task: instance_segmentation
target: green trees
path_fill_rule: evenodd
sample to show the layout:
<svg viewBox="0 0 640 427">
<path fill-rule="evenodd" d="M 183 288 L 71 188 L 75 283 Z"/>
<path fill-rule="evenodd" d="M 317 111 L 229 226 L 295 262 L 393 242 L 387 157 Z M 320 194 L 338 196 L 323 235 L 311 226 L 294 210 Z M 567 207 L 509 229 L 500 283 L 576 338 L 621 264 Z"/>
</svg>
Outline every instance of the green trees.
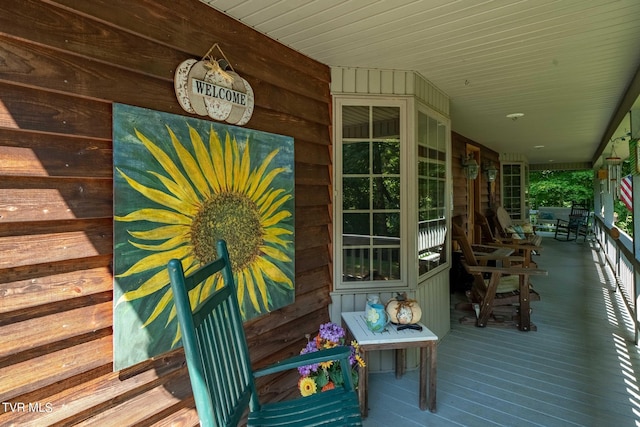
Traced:
<svg viewBox="0 0 640 427">
<path fill-rule="evenodd" d="M 594 202 L 593 185 L 594 170 L 569 171 L 534 171 L 530 173 L 529 197 L 531 209 L 537 209 L 541 206 L 558 207 L 570 207 L 573 202 L 593 207 Z"/>
<path fill-rule="evenodd" d="M 594 208 L 594 195 L 593 184 L 594 170 L 570 171 L 530 171 L 529 197 L 531 209 L 537 209 L 542 206 L 555 207 L 570 207 L 574 202 Z M 631 235 L 633 231 L 632 214 L 621 201 L 617 200 L 613 202 L 616 219 L 615 224 L 620 229 Z M 622 176 L 626 176 L 630 170 L 629 162 L 624 162 L 622 168 Z"/>
</svg>

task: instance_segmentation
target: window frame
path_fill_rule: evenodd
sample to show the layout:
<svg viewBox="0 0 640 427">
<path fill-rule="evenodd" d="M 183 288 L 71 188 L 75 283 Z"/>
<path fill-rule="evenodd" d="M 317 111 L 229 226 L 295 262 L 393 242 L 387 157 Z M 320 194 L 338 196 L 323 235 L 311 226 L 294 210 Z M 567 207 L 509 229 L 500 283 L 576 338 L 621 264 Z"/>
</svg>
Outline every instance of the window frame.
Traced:
<svg viewBox="0 0 640 427">
<path fill-rule="evenodd" d="M 415 159 L 414 165 L 416 169 L 412 174 L 416 187 L 413 191 L 415 195 L 413 198 L 414 202 L 410 201 L 409 210 L 416 215 L 412 220 L 412 224 L 415 224 L 415 246 L 412 250 L 416 258 L 415 262 L 416 282 L 421 283 L 444 270 L 449 268 L 450 264 L 451 253 L 450 224 L 453 201 L 451 191 L 452 174 L 451 165 L 451 128 L 450 119 L 439 113 L 421 102 L 416 102 L 415 123 L 414 130 L 416 134 L 414 139 Z M 423 114 L 429 119 L 436 120 L 437 124 L 444 126 L 444 164 L 445 168 L 444 185 L 444 198 L 442 206 L 444 218 L 442 219 L 446 227 L 443 247 L 441 251 L 445 256 L 445 260 L 435 267 L 428 270 L 420 275 L 420 263 L 419 254 L 420 250 L 419 233 L 420 229 L 419 210 L 419 187 L 418 183 L 420 178 L 418 166 L 420 160 L 419 151 L 419 115 Z"/>
<path fill-rule="evenodd" d="M 409 132 L 408 126 L 409 108 L 409 100 L 397 97 L 375 96 L 341 96 L 334 96 L 334 169 L 334 190 L 333 194 L 334 218 L 334 290 L 351 290 L 392 289 L 396 290 L 409 288 L 409 270 L 407 260 L 408 253 L 407 243 L 407 226 L 406 199 L 408 195 L 406 182 L 407 178 L 407 168 Z M 342 186 L 343 166 L 342 152 L 343 142 L 343 124 L 342 109 L 346 106 L 386 107 L 398 107 L 400 112 L 399 122 L 400 166 L 400 207 L 399 211 L 400 225 L 399 265 L 400 279 L 394 280 L 359 280 L 355 281 L 343 279 L 343 247 L 342 243 L 343 231 L 343 190 Z"/>
</svg>

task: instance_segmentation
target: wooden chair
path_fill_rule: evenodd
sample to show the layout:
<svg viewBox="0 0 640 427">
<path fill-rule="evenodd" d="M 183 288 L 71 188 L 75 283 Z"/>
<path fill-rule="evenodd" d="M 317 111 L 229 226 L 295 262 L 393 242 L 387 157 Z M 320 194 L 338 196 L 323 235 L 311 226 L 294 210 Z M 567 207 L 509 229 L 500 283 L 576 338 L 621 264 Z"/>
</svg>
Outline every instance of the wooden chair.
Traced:
<svg viewBox="0 0 640 427">
<path fill-rule="evenodd" d="M 476 227 L 480 229 L 481 239 L 483 244 L 495 246 L 512 248 L 516 254 L 523 257 L 523 262 L 525 267 L 538 267 L 533 258 L 534 254 L 539 255 L 542 250 L 541 241 L 543 239 L 539 236 L 535 236 L 539 239 L 516 239 L 512 237 L 498 237 L 494 235 L 488 220 L 486 216 L 476 210 L 474 213 L 474 223 Z M 539 240 L 540 242 L 537 246 L 535 243 Z"/>
<path fill-rule="evenodd" d="M 452 222 L 452 230 L 453 238 L 457 243 L 463 255 L 463 264 L 465 268 L 474 278 L 472 289 L 467 294 L 476 313 L 476 326 L 485 327 L 491 319 L 494 323 L 506 323 L 512 320 L 521 331 L 535 330 L 536 326 L 530 322 L 530 302 L 541 299 L 539 294 L 532 289 L 529 279 L 531 275 L 546 275 L 547 271 L 533 268 L 511 266 L 512 261 L 522 263 L 522 257 L 509 256 L 512 250 L 505 248 L 478 246 L 472 247 L 466 235 L 464 227 L 464 220 L 460 218 L 455 218 Z M 497 307 L 508 308 L 507 313 L 511 313 L 511 318 L 504 322 L 503 315 L 495 316 L 494 311 Z M 492 266 L 486 265 L 492 260 L 501 265 Z M 489 279 L 485 280 L 485 274 L 489 275 Z"/>
<path fill-rule="evenodd" d="M 542 240 L 541 236 L 536 235 L 532 225 L 527 223 L 522 225 L 516 224 L 513 222 L 509 214 L 502 206 L 498 206 L 493 213 L 493 218 L 492 219 L 500 237 L 505 238 L 514 238 L 514 235 L 528 241 L 535 246 L 541 246 Z"/>
<path fill-rule="evenodd" d="M 576 240 L 581 235 L 586 238 L 588 230 L 588 224 L 590 212 L 590 209 L 582 205 L 573 204 L 569 216 L 569 220 L 557 219 L 554 237 L 557 240 L 565 240 L 563 241 Z M 570 238 L 573 233 L 574 238 Z"/>
<path fill-rule="evenodd" d="M 224 241 L 219 241 L 217 245 L 218 258 L 186 276 L 179 260 L 170 260 L 168 267 L 189 375 L 201 426 L 238 426 L 248 407 L 248 426 L 318 426 L 322 425 L 345 426 L 361 426 L 361 418 L 358 399 L 353 383 L 349 361 L 350 347 L 341 346 L 296 356 L 266 368 L 252 372 L 251 364 L 226 245 Z M 286 370 L 338 359 L 342 367 L 344 385 L 306 397 L 267 404 L 260 404 L 254 378 Z M 188 292 L 220 271 L 224 280 L 224 286 L 216 291 L 192 311 Z"/>
</svg>

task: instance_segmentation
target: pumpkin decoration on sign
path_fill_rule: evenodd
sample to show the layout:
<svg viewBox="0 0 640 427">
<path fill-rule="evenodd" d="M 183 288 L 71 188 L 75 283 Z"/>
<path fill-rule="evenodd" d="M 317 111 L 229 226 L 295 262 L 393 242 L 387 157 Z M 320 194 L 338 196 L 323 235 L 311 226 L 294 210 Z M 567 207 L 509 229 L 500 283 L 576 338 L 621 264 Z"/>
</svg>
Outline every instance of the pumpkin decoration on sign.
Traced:
<svg viewBox="0 0 640 427">
<path fill-rule="evenodd" d="M 386 311 L 389 316 L 391 322 L 397 324 L 414 324 L 420 321 L 422 315 L 422 311 L 416 300 L 407 298 L 406 293 L 398 293 L 396 297 L 390 299 L 386 305 Z"/>
</svg>

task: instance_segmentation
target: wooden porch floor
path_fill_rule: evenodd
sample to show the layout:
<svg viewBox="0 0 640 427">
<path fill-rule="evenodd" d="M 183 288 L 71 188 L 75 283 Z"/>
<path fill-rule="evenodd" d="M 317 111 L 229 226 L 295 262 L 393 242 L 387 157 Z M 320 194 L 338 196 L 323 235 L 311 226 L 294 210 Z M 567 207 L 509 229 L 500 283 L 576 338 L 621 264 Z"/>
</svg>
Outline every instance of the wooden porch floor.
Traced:
<svg viewBox="0 0 640 427">
<path fill-rule="evenodd" d="M 633 328 L 619 293 L 610 291 L 613 287 L 613 279 L 597 251 L 592 249 L 592 243 L 560 242 L 545 236 L 543 254 L 535 259 L 540 267 L 548 270 L 548 277 L 535 278 L 533 282 L 542 299 L 533 303 L 532 321 L 539 327 L 536 332 L 524 332 L 492 326 L 481 328 L 458 322 L 463 313 L 452 310 L 452 330 L 441 340 L 438 349 L 437 413 L 422 412 L 418 408 L 418 370 L 411 371 L 398 381 L 392 373 L 370 374 L 369 389 L 369 416 L 364 422 L 364 427 L 415 426 L 604 426 L 611 427 L 640 426 L 640 355 L 633 341 Z"/>
</svg>

